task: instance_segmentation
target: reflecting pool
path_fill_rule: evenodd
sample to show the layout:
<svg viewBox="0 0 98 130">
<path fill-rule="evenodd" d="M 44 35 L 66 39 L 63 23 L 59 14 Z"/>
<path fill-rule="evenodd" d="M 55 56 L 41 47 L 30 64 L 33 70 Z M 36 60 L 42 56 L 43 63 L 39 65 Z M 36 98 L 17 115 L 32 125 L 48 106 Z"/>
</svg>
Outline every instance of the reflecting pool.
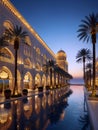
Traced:
<svg viewBox="0 0 98 130">
<path fill-rule="evenodd" d="M 70 89 L 74 92 L 70 95 L 66 95 L 65 90 L 65 88 L 60 89 L 56 90 L 52 90 L 48 92 L 44 93 L 37 94 L 33 94 L 33 95 L 26 98 L 27 97 L 18 99 L 20 100 L 16 100 L 9 102 L 8 100 L 8 102 L 4 104 L 0 104 L 0 130 L 90 130 L 89 121 L 87 111 L 85 107 L 84 106 L 84 99 L 83 86 L 71 86 Z"/>
</svg>

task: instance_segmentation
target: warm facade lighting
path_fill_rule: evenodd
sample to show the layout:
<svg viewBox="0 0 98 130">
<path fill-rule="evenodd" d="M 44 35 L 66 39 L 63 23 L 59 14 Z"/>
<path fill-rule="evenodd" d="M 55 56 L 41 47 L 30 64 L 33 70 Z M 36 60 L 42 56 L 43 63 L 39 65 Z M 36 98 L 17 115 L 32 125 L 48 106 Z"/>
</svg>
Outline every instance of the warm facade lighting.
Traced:
<svg viewBox="0 0 98 130">
<path fill-rule="evenodd" d="M 3 79 L 7 79 L 8 78 L 8 74 L 4 71 L 3 70 L 0 74 L 0 78 Z"/>
</svg>

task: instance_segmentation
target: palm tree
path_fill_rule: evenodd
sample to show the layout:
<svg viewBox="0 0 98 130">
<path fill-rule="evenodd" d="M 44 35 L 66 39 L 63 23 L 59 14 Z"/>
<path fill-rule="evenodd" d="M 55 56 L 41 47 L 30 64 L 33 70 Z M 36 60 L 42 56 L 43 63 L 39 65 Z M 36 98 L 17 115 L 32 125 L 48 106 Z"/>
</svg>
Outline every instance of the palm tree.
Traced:
<svg viewBox="0 0 98 130">
<path fill-rule="evenodd" d="M 50 76 L 50 86 L 52 86 L 52 78 L 53 70 L 55 62 L 53 60 L 49 60 L 46 64 L 43 65 L 43 69 L 47 74 L 49 70 Z"/>
<path fill-rule="evenodd" d="M 88 73 L 87 77 L 89 81 L 89 85 L 91 88 L 91 82 L 92 70 L 92 63 L 88 63 L 87 62 L 86 67 Z"/>
<path fill-rule="evenodd" d="M 82 62 L 83 62 L 83 75 L 84 73 L 83 77 L 85 83 L 85 64 L 86 60 L 89 61 L 91 60 L 91 53 L 90 49 L 85 48 L 87 49 L 84 48 L 80 50 L 79 50 L 76 56 L 76 60 L 77 58 L 76 62 L 79 62 L 77 63 Z"/>
<path fill-rule="evenodd" d="M 79 32 L 78 36 L 79 40 L 87 41 L 87 42 L 91 39 L 92 40 L 93 50 L 93 90 L 92 95 L 95 95 L 95 82 L 96 74 L 95 67 L 96 53 L 96 28 L 98 21 L 98 14 L 91 13 L 93 14 L 89 14 L 89 16 L 85 16 L 85 20 L 81 20 L 82 24 L 79 25 L 79 29 L 78 32 Z"/>
<path fill-rule="evenodd" d="M 17 91 L 18 94 L 17 80 L 17 54 L 19 47 L 20 40 L 24 41 L 26 36 L 27 36 L 27 32 L 23 31 L 21 25 L 19 28 L 18 25 L 15 26 L 13 27 L 15 28 L 10 28 L 5 30 L 5 37 L 11 41 L 15 42 L 14 43 L 15 55 L 15 83 L 13 91 L 13 95 L 15 95 L 15 91 Z"/>
</svg>

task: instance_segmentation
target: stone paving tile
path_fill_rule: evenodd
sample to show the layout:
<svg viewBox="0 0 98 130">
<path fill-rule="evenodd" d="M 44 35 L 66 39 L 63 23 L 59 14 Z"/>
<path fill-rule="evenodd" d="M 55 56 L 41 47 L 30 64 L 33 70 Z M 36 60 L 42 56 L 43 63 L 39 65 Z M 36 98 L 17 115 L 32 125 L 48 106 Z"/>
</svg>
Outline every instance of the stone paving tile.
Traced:
<svg viewBox="0 0 98 130">
<path fill-rule="evenodd" d="M 86 101 L 89 114 L 91 126 L 91 130 L 98 130 L 98 98 L 94 97 L 89 97 L 89 96 L 91 93 L 91 91 L 88 92 L 84 86 L 84 96 Z M 98 90 L 96 92 L 98 95 Z"/>
<path fill-rule="evenodd" d="M 91 130 L 98 130 L 98 101 L 96 100 L 87 100 L 87 104 L 90 118 L 90 120 L 92 128 Z"/>
</svg>

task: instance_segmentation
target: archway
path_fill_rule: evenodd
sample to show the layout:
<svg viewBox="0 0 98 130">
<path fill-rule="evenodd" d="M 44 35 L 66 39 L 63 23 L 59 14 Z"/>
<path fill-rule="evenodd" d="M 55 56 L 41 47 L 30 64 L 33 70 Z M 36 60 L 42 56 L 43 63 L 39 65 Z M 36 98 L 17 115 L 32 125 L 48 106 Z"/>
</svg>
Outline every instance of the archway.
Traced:
<svg viewBox="0 0 98 130">
<path fill-rule="evenodd" d="M 24 81 L 23 79 L 24 84 L 24 88 L 26 88 L 30 90 L 32 90 L 32 76 L 30 72 L 27 72 L 24 77 Z"/>
<path fill-rule="evenodd" d="M 39 74 L 36 74 L 35 79 L 35 83 L 36 87 L 39 87 L 41 84 L 41 78 Z"/>
<path fill-rule="evenodd" d="M 42 77 L 42 86 L 45 87 L 46 85 L 46 76 L 44 74 Z"/>
<path fill-rule="evenodd" d="M 4 90 L 8 88 L 10 88 L 12 91 L 13 87 L 13 79 L 11 71 L 5 66 L 3 66 L 0 71 L 0 94 L 3 94 Z"/>
</svg>

